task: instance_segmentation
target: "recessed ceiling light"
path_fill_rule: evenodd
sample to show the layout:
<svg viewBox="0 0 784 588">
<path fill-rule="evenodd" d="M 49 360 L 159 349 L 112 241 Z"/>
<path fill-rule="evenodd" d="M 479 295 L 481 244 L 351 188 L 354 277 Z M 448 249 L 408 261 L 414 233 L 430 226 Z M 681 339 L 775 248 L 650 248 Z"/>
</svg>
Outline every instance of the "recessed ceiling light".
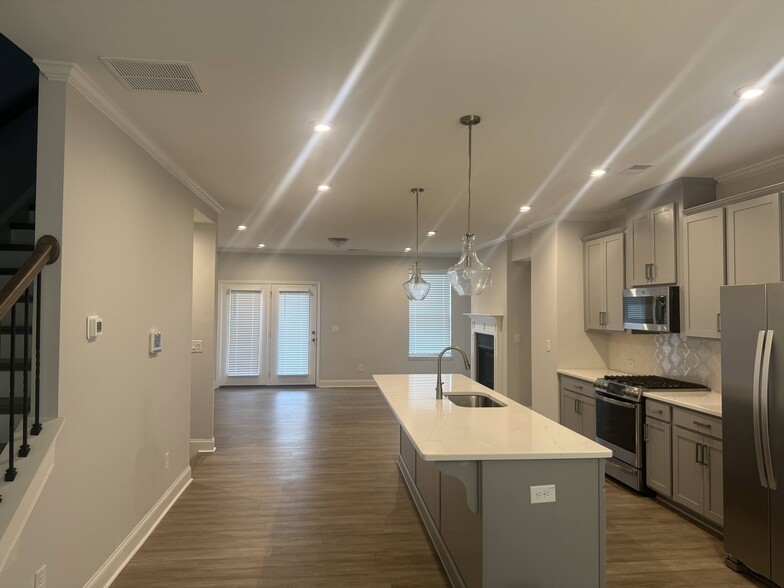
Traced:
<svg viewBox="0 0 784 588">
<path fill-rule="evenodd" d="M 247 229 L 248 228 L 244 225 L 239 225 L 237 228 L 238 231 L 243 231 Z"/>
<path fill-rule="evenodd" d="M 404 250 L 404 252 L 409 252 L 413 249 L 410 247 L 406 247 Z"/>
<path fill-rule="evenodd" d="M 734 91 L 734 95 L 741 100 L 749 100 L 758 97 L 763 94 L 766 90 L 762 87 L 753 85 L 742 87 Z"/>
<path fill-rule="evenodd" d="M 600 177 L 606 174 L 607 170 L 602 168 L 598 168 L 591 171 L 591 177 Z"/>
<path fill-rule="evenodd" d="M 331 130 L 331 126 L 323 122 L 314 122 L 313 124 L 312 122 L 313 130 L 316 132 L 321 133 L 325 133 Z"/>
<path fill-rule="evenodd" d="M 429 236 L 431 237 L 436 235 L 437 234 L 436 231 L 428 231 L 427 236 Z"/>
<path fill-rule="evenodd" d="M 322 184 L 318 186 L 317 189 L 319 192 L 324 192 L 330 190 L 330 186 L 325 184 Z"/>
<path fill-rule="evenodd" d="M 261 248 L 260 249 L 265 247 L 265 244 L 263 243 L 259 243 L 257 246 L 257 248 Z"/>
<path fill-rule="evenodd" d="M 526 205 L 520 207 L 520 211 L 521 213 L 525 213 L 531 210 L 531 207 Z"/>
</svg>

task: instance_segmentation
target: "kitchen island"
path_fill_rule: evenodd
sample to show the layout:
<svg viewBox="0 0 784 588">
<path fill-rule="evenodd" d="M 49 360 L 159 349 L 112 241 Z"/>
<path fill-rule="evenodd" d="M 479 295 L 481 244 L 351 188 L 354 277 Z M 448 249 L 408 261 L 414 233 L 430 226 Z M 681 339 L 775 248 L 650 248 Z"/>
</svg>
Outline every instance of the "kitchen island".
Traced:
<svg viewBox="0 0 784 588">
<path fill-rule="evenodd" d="M 461 375 L 444 375 L 444 399 L 435 399 L 436 375 L 424 375 L 375 375 L 375 380 L 400 424 L 399 468 L 452 584 L 469 588 L 501 586 L 604 586 L 605 552 L 604 459 L 612 455 L 608 449 Z M 479 394 L 495 401 L 500 407 L 467 408 L 451 402 L 449 395 Z"/>
</svg>

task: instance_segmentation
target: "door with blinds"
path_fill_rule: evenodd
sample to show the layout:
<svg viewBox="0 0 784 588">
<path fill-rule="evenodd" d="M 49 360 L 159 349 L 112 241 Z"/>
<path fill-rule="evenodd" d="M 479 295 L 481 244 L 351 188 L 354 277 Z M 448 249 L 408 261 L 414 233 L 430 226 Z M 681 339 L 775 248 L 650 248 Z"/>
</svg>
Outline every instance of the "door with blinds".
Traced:
<svg viewBox="0 0 784 588">
<path fill-rule="evenodd" d="M 272 301 L 270 326 L 271 330 L 270 361 L 270 385 L 315 385 L 316 349 L 317 338 L 316 325 L 315 287 L 304 285 L 272 285 Z"/>
<path fill-rule="evenodd" d="M 315 385 L 316 381 L 318 285 L 314 284 L 294 285 L 268 284 L 222 284 L 224 309 L 221 333 L 221 385 Z"/>
</svg>

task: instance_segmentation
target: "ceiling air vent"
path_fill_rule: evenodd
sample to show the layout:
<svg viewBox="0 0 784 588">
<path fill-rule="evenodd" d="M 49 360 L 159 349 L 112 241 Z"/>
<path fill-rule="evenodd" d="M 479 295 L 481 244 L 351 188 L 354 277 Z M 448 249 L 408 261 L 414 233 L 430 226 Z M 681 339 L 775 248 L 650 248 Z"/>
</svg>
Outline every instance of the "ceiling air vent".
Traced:
<svg viewBox="0 0 784 588">
<path fill-rule="evenodd" d="M 638 164 L 630 167 L 618 173 L 617 175 L 636 175 L 641 173 L 654 166 L 653 165 L 647 164 Z"/>
<path fill-rule="evenodd" d="M 331 237 L 327 239 L 329 240 L 328 241 L 337 248 L 339 248 L 345 244 L 348 240 L 348 238 L 342 237 Z"/>
<path fill-rule="evenodd" d="M 123 58 L 108 58 L 102 57 L 101 59 L 113 74 L 128 88 L 135 91 L 173 92 L 178 93 L 203 94 L 203 90 L 192 64 L 185 62 L 131 59 Z"/>
</svg>

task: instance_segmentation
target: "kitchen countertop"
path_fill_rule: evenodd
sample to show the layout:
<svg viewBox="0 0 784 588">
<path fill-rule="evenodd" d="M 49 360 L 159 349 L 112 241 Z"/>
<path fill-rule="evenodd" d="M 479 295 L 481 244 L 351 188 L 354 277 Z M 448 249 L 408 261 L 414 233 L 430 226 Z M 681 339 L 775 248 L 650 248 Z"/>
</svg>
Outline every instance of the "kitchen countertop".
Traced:
<svg viewBox="0 0 784 588">
<path fill-rule="evenodd" d="M 631 374 L 614 370 L 599 368 L 557 368 L 557 373 L 581 379 L 592 383 L 606 375 L 618 375 L 625 376 Z"/>
<path fill-rule="evenodd" d="M 444 392 L 482 393 L 507 406 L 500 408 L 466 408 L 454 405 L 448 399 L 437 400 L 435 396 L 436 374 L 399 374 L 373 376 L 399 422 L 425 461 L 580 459 L 594 459 L 612 457 L 612 451 L 510 399 L 460 374 L 447 374 L 443 376 Z"/>
<path fill-rule="evenodd" d="M 645 392 L 643 396 L 680 407 L 722 418 L 722 409 L 721 394 L 715 391 L 705 392 L 672 391 L 670 392 Z"/>
</svg>

